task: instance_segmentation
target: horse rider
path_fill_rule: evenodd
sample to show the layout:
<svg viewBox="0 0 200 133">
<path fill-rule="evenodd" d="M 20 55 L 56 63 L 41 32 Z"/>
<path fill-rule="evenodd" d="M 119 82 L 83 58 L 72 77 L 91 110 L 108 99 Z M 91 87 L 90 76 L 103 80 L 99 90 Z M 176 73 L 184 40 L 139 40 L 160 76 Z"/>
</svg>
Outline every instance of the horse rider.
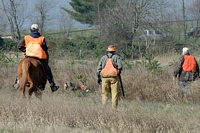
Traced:
<svg viewBox="0 0 200 133">
<path fill-rule="evenodd" d="M 25 57 L 32 57 L 38 59 L 41 63 L 44 70 L 43 70 L 45 74 L 46 75 L 50 85 L 52 93 L 53 92 L 58 91 L 59 87 L 58 85 L 57 87 L 53 79 L 53 74 L 52 74 L 50 66 L 48 64 L 49 57 L 47 44 L 45 40 L 45 39 L 46 38 L 39 33 L 39 28 L 38 24 L 32 24 L 30 29 L 31 33 L 30 34 L 25 36 L 22 40 L 19 41 L 18 45 L 18 49 L 23 52 L 23 53 Z"/>
<path fill-rule="evenodd" d="M 119 84 L 120 81 L 119 76 L 121 73 L 122 69 L 122 65 L 120 56 L 116 54 L 116 46 L 114 45 L 109 45 L 107 49 L 107 53 L 108 52 L 106 55 L 102 56 L 99 62 L 97 69 L 97 73 L 98 81 L 97 79 L 98 84 L 101 84 L 102 81 L 102 104 L 105 106 L 107 102 L 108 98 L 108 97 L 111 91 L 112 99 L 112 109 L 115 110 L 117 109 L 118 103 Z"/>
<path fill-rule="evenodd" d="M 190 93 L 190 90 L 191 82 L 197 80 L 199 77 L 199 67 L 197 62 L 194 56 L 192 55 L 190 55 L 189 48 L 185 47 L 182 50 L 182 56 L 181 56 L 175 69 L 174 70 L 173 77 L 174 81 L 177 77 L 178 75 L 178 87 L 181 92 L 183 92 L 185 91 Z"/>
</svg>

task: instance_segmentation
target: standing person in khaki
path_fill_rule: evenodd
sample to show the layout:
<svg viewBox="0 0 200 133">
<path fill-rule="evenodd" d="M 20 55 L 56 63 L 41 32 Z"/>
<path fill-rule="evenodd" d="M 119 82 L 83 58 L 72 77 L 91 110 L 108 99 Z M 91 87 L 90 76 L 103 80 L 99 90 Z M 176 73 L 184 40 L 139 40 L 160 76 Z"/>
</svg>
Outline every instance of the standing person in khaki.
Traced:
<svg viewBox="0 0 200 133">
<path fill-rule="evenodd" d="M 181 56 L 175 69 L 174 70 L 173 77 L 174 81 L 175 79 L 178 75 L 178 87 L 181 92 L 186 92 L 190 93 L 190 88 L 192 81 L 194 81 L 198 79 L 199 77 L 199 67 L 197 62 L 194 56 L 190 55 L 189 50 L 187 47 L 184 47 L 182 50 L 182 56 Z"/>
<path fill-rule="evenodd" d="M 54 80 L 53 81 L 53 76 L 50 68 L 48 64 L 49 55 L 48 54 L 48 48 L 45 39 L 45 37 L 41 35 L 38 31 L 39 30 L 39 26 L 36 24 L 32 24 L 30 30 L 31 31 L 30 35 L 26 35 L 18 44 L 18 49 L 23 52 L 25 57 L 32 57 L 37 59 L 40 60 L 41 63 L 43 67 L 48 80 L 49 81 L 52 92 L 57 91 L 59 88 L 59 86 L 56 86 Z"/>
<path fill-rule="evenodd" d="M 112 99 L 112 109 L 117 109 L 118 101 L 119 83 L 119 75 L 120 75 L 122 70 L 122 66 L 121 59 L 119 55 L 115 54 L 116 52 L 116 46 L 114 45 L 109 45 L 107 51 L 108 52 L 106 55 L 102 56 L 98 65 L 97 69 L 97 73 L 98 81 L 96 81 L 100 84 L 102 81 L 102 104 L 105 105 L 106 105 L 108 98 L 108 97 L 111 91 Z"/>
</svg>

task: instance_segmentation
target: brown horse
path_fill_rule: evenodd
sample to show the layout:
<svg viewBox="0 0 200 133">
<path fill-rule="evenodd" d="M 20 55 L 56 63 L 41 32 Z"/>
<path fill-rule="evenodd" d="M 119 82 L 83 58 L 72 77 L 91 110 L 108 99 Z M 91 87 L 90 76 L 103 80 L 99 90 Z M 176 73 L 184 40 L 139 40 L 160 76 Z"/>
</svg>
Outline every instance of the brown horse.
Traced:
<svg viewBox="0 0 200 133">
<path fill-rule="evenodd" d="M 28 97 L 30 98 L 33 92 L 37 98 L 41 99 L 42 92 L 45 88 L 45 87 L 47 80 L 47 79 L 44 74 L 42 70 L 41 64 L 39 60 L 35 59 L 36 58 L 27 57 L 20 61 L 18 65 L 18 72 L 19 86 L 18 90 L 22 95 L 25 99 L 25 89 L 26 87 L 29 88 L 28 91 Z"/>
</svg>

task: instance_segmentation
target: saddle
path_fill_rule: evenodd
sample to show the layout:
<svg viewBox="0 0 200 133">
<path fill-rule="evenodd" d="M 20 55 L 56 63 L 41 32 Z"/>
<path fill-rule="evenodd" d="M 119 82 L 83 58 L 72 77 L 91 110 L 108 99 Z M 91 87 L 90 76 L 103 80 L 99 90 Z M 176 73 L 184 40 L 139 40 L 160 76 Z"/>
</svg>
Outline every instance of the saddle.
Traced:
<svg viewBox="0 0 200 133">
<path fill-rule="evenodd" d="M 48 72 L 47 68 L 46 68 L 44 63 L 42 63 L 42 61 L 38 58 L 34 57 L 30 57 L 28 58 L 33 58 L 39 61 L 40 67 L 42 71 L 43 75 L 44 78 L 48 79 L 48 77 L 47 70 Z"/>
</svg>

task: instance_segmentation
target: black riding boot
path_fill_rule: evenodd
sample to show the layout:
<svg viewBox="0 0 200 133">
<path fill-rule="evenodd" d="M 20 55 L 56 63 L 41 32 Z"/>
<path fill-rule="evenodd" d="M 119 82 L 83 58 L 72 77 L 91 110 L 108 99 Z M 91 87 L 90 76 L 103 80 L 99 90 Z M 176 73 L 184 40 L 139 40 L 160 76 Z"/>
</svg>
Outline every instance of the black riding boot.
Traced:
<svg viewBox="0 0 200 133">
<path fill-rule="evenodd" d="M 54 92 L 58 90 L 59 88 L 59 86 L 56 86 L 53 80 L 54 79 L 48 79 L 49 83 L 50 83 L 51 91 Z"/>
<path fill-rule="evenodd" d="M 48 64 L 48 61 L 47 60 L 43 60 L 41 61 L 45 72 L 45 76 L 46 75 L 50 85 L 52 93 L 53 92 L 54 92 L 58 90 L 59 88 L 59 86 L 56 86 L 54 81 L 53 80 L 53 75 L 51 71 L 51 69 Z"/>
</svg>

